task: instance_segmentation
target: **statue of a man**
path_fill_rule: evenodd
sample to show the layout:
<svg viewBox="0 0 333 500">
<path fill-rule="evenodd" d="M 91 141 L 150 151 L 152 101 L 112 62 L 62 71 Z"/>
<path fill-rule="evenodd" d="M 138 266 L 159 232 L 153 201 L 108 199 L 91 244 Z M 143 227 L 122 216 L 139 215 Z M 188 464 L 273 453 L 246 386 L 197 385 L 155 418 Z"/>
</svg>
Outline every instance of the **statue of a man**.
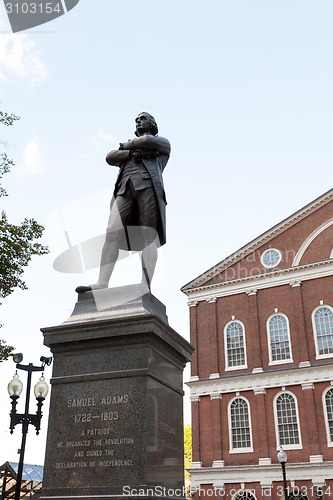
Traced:
<svg viewBox="0 0 333 500">
<path fill-rule="evenodd" d="M 102 252 L 99 277 L 97 283 L 87 286 L 80 286 L 76 288 L 77 293 L 81 293 L 93 290 L 107 288 L 112 273 L 119 254 L 119 249 L 132 250 L 141 250 L 142 274 L 142 282 L 150 287 L 157 260 L 157 248 L 166 242 L 165 223 L 165 210 L 166 202 L 162 174 L 170 155 L 170 142 L 165 138 L 158 136 L 158 128 L 154 117 L 148 113 L 144 112 L 139 114 L 135 120 L 136 126 L 136 138 L 120 144 L 119 149 L 111 151 L 106 157 L 107 164 L 119 167 L 120 171 L 115 185 L 114 194 L 111 203 L 110 213 L 104 246 Z"/>
</svg>

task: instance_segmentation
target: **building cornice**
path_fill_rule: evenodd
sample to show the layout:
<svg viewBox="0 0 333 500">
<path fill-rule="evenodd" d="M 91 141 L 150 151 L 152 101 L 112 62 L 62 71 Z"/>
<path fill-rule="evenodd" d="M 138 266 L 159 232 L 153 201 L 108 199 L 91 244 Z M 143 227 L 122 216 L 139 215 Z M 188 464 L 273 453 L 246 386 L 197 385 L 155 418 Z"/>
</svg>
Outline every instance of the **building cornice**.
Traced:
<svg viewBox="0 0 333 500">
<path fill-rule="evenodd" d="M 333 383 L 333 362 L 330 363 L 301 368 L 296 368 L 282 369 L 257 373 L 246 373 L 224 376 L 219 377 L 221 378 L 190 380 L 187 384 L 190 388 L 190 396 L 191 400 L 198 400 L 202 396 L 215 396 L 228 393 L 251 391 L 255 394 L 259 394 L 268 389 L 273 388 L 278 388 L 299 385 L 303 386 L 320 382 Z"/>
<path fill-rule="evenodd" d="M 199 287 L 233 265 L 238 261 L 245 258 L 248 255 L 280 234 L 312 213 L 316 211 L 322 206 L 330 202 L 333 196 L 333 188 L 323 195 L 301 209 L 252 241 L 248 244 L 225 259 L 218 264 L 184 286 L 180 289 L 186 294 Z"/>
<path fill-rule="evenodd" d="M 240 482 L 240 476 L 243 483 L 259 483 L 267 487 L 274 482 L 281 482 L 281 468 L 280 464 L 275 464 L 267 465 L 246 465 L 232 466 L 192 468 L 188 469 L 191 474 L 191 485 L 192 489 L 201 487 L 199 485 L 212 485 L 216 488 L 222 487 L 226 484 L 236 484 Z M 315 463 L 304 462 L 302 463 L 288 463 L 288 481 L 304 481 L 311 480 L 313 485 L 324 485 L 326 480 L 332 478 L 333 462 L 328 460 L 327 462 Z"/>
<path fill-rule="evenodd" d="M 194 288 L 185 292 L 189 298 L 188 305 L 193 305 L 193 301 L 211 300 L 212 297 L 217 298 L 241 293 L 245 293 L 251 296 L 259 290 L 288 284 L 291 286 L 300 286 L 301 282 L 333 275 L 333 259 L 323 261 L 279 270 L 271 271 L 255 275 L 222 282 L 205 285 L 198 288 Z"/>
</svg>

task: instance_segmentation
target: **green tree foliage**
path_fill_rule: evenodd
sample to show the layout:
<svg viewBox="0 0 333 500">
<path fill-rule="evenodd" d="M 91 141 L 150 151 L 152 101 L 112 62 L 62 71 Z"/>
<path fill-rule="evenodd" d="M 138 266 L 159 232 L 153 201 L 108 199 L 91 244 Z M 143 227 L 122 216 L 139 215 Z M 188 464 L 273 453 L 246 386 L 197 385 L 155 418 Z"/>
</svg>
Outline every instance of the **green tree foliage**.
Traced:
<svg viewBox="0 0 333 500">
<path fill-rule="evenodd" d="M 191 466 L 192 460 L 192 429 L 190 424 L 186 424 L 184 427 L 184 462 L 185 474 L 185 478 L 190 478 L 190 474 L 189 473 L 186 469 L 187 469 Z"/>
<path fill-rule="evenodd" d="M 11 224 L 8 220 L 6 213 L 2 210 L 0 220 L 0 299 L 7 297 L 18 287 L 22 289 L 28 289 L 22 278 L 24 269 L 29 263 L 33 255 L 42 255 L 48 252 L 48 248 L 35 241 L 40 239 L 43 233 L 44 228 L 33 219 L 24 219 L 20 225 Z M 0 156 L 0 197 L 8 195 L 2 184 L 3 175 L 9 172 L 11 168 L 14 164 L 4 151 Z M 0 123 L 8 127 L 20 118 L 15 115 L 4 113 L 0 110 Z M 7 345 L 4 340 L 0 340 L 0 362 L 8 358 L 14 348 Z"/>
</svg>

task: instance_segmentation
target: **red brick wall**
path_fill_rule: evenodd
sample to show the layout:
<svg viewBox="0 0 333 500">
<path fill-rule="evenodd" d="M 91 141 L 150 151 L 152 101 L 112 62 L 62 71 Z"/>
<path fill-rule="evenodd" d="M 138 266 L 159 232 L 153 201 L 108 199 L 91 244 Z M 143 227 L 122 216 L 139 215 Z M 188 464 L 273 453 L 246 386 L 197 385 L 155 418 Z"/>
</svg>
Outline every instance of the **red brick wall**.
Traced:
<svg viewBox="0 0 333 500">
<path fill-rule="evenodd" d="M 257 466 L 260 458 L 271 458 L 273 464 L 278 464 L 276 431 L 274 416 L 274 397 L 284 389 L 292 393 L 297 399 L 302 448 L 287 450 L 288 463 L 309 463 L 310 455 L 322 455 L 324 461 L 333 461 L 333 446 L 328 448 L 322 394 L 330 386 L 330 382 L 314 382 L 314 388 L 298 385 L 288 386 L 288 380 L 281 375 L 281 387 L 266 388 L 266 393 L 255 394 L 253 390 L 240 391 L 239 396 L 246 398 L 250 404 L 253 452 L 243 453 L 229 453 L 228 403 L 237 395 L 237 376 L 251 374 L 253 369 L 264 368 L 263 376 L 268 373 L 303 373 L 298 364 L 308 361 L 314 366 L 327 365 L 328 370 L 333 370 L 333 358 L 316 359 L 315 343 L 312 322 L 312 311 L 322 304 L 333 306 L 333 276 L 301 281 L 300 286 L 287 284 L 258 290 L 255 294 L 237 293 L 217 298 L 216 302 L 199 301 L 197 307 L 191 307 L 191 341 L 196 349 L 192 364 L 192 374 L 208 380 L 211 374 L 220 373 L 222 399 L 211 399 L 211 395 L 200 396 L 200 401 L 193 402 L 193 462 L 202 462 L 202 466 L 210 468 L 214 461 L 223 460 L 226 467 L 247 465 L 251 467 Z M 326 205 L 271 240 L 265 245 L 211 281 L 217 283 L 224 280 L 270 272 L 261 265 L 260 257 L 266 248 L 278 248 L 282 253 L 283 258 L 278 268 L 290 267 L 297 252 L 304 241 L 315 229 L 332 217 L 333 201 Z M 266 324 L 269 317 L 277 312 L 288 316 L 292 351 L 292 362 L 270 365 Z M 225 360 L 224 333 L 225 325 L 234 320 L 242 322 L 245 328 L 247 368 L 226 371 Z M 302 257 L 301 264 L 321 261 L 330 258 L 333 239 L 333 226 L 328 226 L 311 244 Z M 204 491 L 212 493 L 212 485 L 206 485 L 201 492 L 196 494 L 194 498 L 230 498 L 241 486 L 241 477 L 239 483 L 231 484 L 226 483 L 223 496 L 205 495 Z M 255 489 L 257 499 L 278 498 L 277 489 L 283 494 L 282 481 L 273 484 L 272 496 L 263 493 L 259 483 L 246 484 L 244 488 Z M 310 481 L 296 481 L 295 485 L 308 495 L 309 499 L 316 498 L 316 490 Z M 231 393 L 223 392 L 223 378 L 229 381 L 235 379 L 235 391 Z M 333 498 L 333 479 L 327 479 L 324 500 Z M 255 279 L 252 288 L 257 288 Z"/>
</svg>

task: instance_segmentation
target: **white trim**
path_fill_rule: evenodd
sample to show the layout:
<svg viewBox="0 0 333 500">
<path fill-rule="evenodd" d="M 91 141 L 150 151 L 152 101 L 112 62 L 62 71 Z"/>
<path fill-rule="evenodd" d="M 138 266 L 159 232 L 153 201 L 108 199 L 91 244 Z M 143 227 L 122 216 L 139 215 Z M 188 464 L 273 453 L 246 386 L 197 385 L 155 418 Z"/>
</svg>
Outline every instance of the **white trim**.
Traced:
<svg viewBox="0 0 333 500">
<path fill-rule="evenodd" d="M 278 482 L 281 485 L 281 468 L 280 464 L 264 465 L 246 464 L 248 465 L 227 466 L 219 467 L 205 467 L 188 469 L 191 474 L 191 484 L 193 488 L 200 488 L 200 485 L 221 484 L 240 484 L 241 482 L 250 483 L 257 483 L 266 484 Z M 325 484 L 325 480 L 332 478 L 333 460 L 320 463 L 312 463 L 308 462 L 298 463 L 294 463 L 288 462 L 287 467 L 288 480 L 300 482 L 310 480 L 314 485 L 321 484 Z"/>
<path fill-rule="evenodd" d="M 261 373 L 256 373 L 228 374 L 228 376 L 223 376 L 219 379 L 199 379 L 195 381 L 190 381 L 186 383 L 190 388 L 191 399 L 199 398 L 201 396 L 209 396 L 213 394 L 223 394 L 257 390 L 275 388 L 280 388 L 282 383 L 285 386 L 293 386 L 308 383 L 315 383 L 324 382 L 333 384 L 333 364 L 327 365 L 317 365 L 308 367 L 278 370 L 272 370 Z"/>
<path fill-rule="evenodd" d="M 202 468 L 202 462 L 192 462 L 191 465 L 190 469 L 187 470 L 189 470 L 192 469 L 190 470 L 198 469 Z"/>
<path fill-rule="evenodd" d="M 224 467 L 224 462 L 225 464 L 224 460 L 215 460 L 216 461 L 213 461 L 212 465 L 213 469 L 215 467 Z"/>
<path fill-rule="evenodd" d="M 236 396 L 229 401 L 227 409 L 228 420 L 229 440 L 229 453 L 232 454 L 245 453 L 249 453 L 253 452 L 253 441 L 252 430 L 251 413 L 250 404 L 247 398 L 243 396 Z M 249 426 L 251 446 L 243 448 L 232 448 L 232 433 L 231 410 L 231 406 L 234 401 L 240 399 L 245 401 L 247 405 L 248 416 L 249 422 Z"/>
<path fill-rule="evenodd" d="M 252 453 L 254 451 L 253 447 L 249 448 L 243 448 L 231 449 L 229 450 L 229 454 L 235 454 Z"/>
<path fill-rule="evenodd" d="M 267 319 L 266 324 L 266 330 L 268 343 L 269 359 L 269 365 L 278 365 L 282 364 L 291 363 L 293 362 L 292 349 L 291 339 L 290 332 L 289 320 L 286 314 L 279 312 L 273 314 Z M 281 316 L 282 318 L 283 316 L 286 321 L 288 341 L 289 343 L 290 358 L 281 360 L 277 360 L 273 361 L 272 358 L 272 351 L 270 331 L 270 322 L 272 318 L 277 316 Z"/>
<path fill-rule="evenodd" d="M 258 388 L 260 389 L 253 389 L 253 391 L 255 395 L 266 394 L 266 389 L 262 388 Z"/>
<path fill-rule="evenodd" d="M 278 451 L 282 445 L 284 450 L 289 450 L 302 449 L 302 442 L 301 429 L 299 417 L 298 404 L 297 397 L 290 391 L 281 391 L 276 394 L 273 401 L 274 419 L 275 426 L 276 442 L 276 448 Z M 282 395 L 286 395 L 289 394 L 293 399 L 295 404 L 297 424 L 298 429 L 299 443 L 295 444 L 281 444 L 279 438 L 278 424 L 277 409 L 277 399 Z"/>
<path fill-rule="evenodd" d="M 222 394 L 218 394 L 214 393 L 210 395 L 210 399 L 213 400 L 221 400 L 222 398 Z"/>
<path fill-rule="evenodd" d="M 208 285 L 202 285 L 201 287 L 186 291 L 186 294 L 194 300 L 199 301 L 207 300 L 211 295 L 218 298 L 241 293 L 248 293 L 253 290 L 254 286 L 257 291 L 277 286 L 281 286 L 299 281 L 303 281 L 315 279 L 333 275 L 333 259 L 322 261 L 300 266 L 277 270 L 251 276 L 229 280 Z"/>
<path fill-rule="evenodd" d="M 309 367 L 311 366 L 311 362 L 309 361 L 304 361 L 299 363 L 299 368 Z"/>
<path fill-rule="evenodd" d="M 301 384 L 302 390 L 312 390 L 314 389 L 314 385 L 311 381 L 310 383 L 306 382 Z"/>
<path fill-rule="evenodd" d="M 323 455 L 310 455 L 309 458 L 309 462 L 312 463 L 322 463 L 323 461 Z"/>
<path fill-rule="evenodd" d="M 194 403 L 197 402 L 199 402 L 200 401 L 200 397 L 201 396 L 197 395 L 190 394 L 190 401 Z"/>
<path fill-rule="evenodd" d="M 259 465 L 271 465 L 272 461 L 270 457 L 265 457 L 267 458 L 259 458 L 258 466 Z"/>
<path fill-rule="evenodd" d="M 329 447 L 333 447 L 333 440 L 331 440 L 329 425 L 328 419 L 326 402 L 325 400 L 327 392 L 332 391 L 333 391 L 333 390 L 332 386 L 325 388 L 322 395 L 322 397 L 323 411 L 325 423 L 326 432 L 327 442 L 327 446 Z"/>
<path fill-rule="evenodd" d="M 320 226 L 315 229 L 305 240 L 297 252 L 293 261 L 292 266 L 298 266 L 302 257 L 307 249 L 317 236 L 322 233 L 322 232 L 333 224 L 333 219 L 330 219 L 324 223 Z"/>
<path fill-rule="evenodd" d="M 318 360 L 322 359 L 333 358 L 333 353 L 329 353 L 331 354 L 317 355 L 316 354 L 316 359 Z"/>
<path fill-rule="evenodd" d="M 327 304 L 321 304 L 321 305 L 315 308 L 312 312 L 311 316 L 313 333 L 314 340 L 316 353 L 316 359 L 322 359 L 331 358 L 333 357 L 333 353 L 323 354 L 319 354 L 318 343 L 318 338 L 316 326 L 315 321 L 315 313 L 319 310 L 323 308 L 328 308 L 326 309 L 332 310 L 331 311 L 333 315 L 333 307 Z"/>
<path fill-rule="evenodd" d="M 224 342 L 225 364 L 225 371 L 229 371 L 240 370 L 247 368 L 247 357 L 246 340 L 245 327 L 244 323 L 239 320 L 233 319 L 234 320 L 230 321 L 225 325 L 223 333 L 224 338 Z M 227 341 L 227 331 L 228 327 L 233 323 L 238 323 L 241 325 L 242 329 L 243 336 L 244 354 L 244 365 L 229 366 L 228 354 Z"/>
</svg>

